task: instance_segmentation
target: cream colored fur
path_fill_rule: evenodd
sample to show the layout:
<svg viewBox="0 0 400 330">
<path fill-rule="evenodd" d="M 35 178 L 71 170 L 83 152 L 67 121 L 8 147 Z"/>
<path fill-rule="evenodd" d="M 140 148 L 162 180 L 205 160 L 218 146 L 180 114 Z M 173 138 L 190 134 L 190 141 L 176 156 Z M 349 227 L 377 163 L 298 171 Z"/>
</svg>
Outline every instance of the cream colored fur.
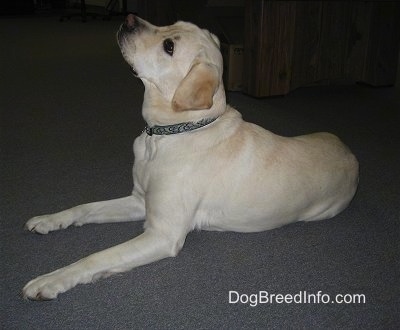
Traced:
<svg viewBox="0 0 400 330">
<path fill-rule="evenodd" d="M 218 116 L 217 121 L 193 131 L 167 136 L 148 135 L 144 132 L 134 142 L 135 161 L 133 170 L 134 184 L 132 195 L 119 199 L 82 205 L 59 213 L 32 218 L 25 226 L 31 231 L 43 234 L 73 225 L 78 226 L 89 223 L 146 220 L 144 233 L 127 242 L 89 256 L 70 265 L 30 281 L 23 289 L 24 297 L 31 299 L 51 299 L 81 283 L 87 283 L 110 274 L 122 272 L 167 257 L 176 256 L 184 244 L 187 234 L 194 229 L 252 232 L 267 230 L 298 221 L 312 221 L 334 217 L 349 204 L 355 193 L 358 181 L 358 162 L 347 147 L 336 137 L 326 132 L 290 138 L 278 136 L 256 125 L 243 121 L 239 112 L 226 104 L 222 78 L 222 61 L 217 38 L 207 31 L 189 23 L 181 22 L 165 27 L 156 27 L 130 14 L 117 35 L 123 56 L 145 85 L 143 116 L 150 126 L 173 124 Z M 163 42 L 167 37 L 174 41 L 174 52 L 172 56 L 163 50 Z"/>
</svg>

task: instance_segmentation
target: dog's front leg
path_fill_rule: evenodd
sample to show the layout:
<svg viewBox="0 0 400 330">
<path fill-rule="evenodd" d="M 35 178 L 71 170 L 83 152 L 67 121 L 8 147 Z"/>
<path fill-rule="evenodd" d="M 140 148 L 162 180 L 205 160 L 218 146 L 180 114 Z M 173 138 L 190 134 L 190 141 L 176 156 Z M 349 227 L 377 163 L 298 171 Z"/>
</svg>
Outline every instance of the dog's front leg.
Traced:
<svg viewBox="0 0 400 330">
<path fill-rule="evenodd" d="M 129 270 L 135 267 L 150 263 L 171 256 L 175 256 L 182 246 L 186 235 L 175 239 L 171 236 L 148 227 L 144 233 L 131 240 L 116 246 L 91 255 L 72 264 L 48 274 L 42 275 L 31 281 L 23 288 L 23 294 L 24 298 L 36 300 L 47 300 L 56 298 L 58 294 L 66 291 L 74 287 L 78 284 L 88 283 L 100 278 Z"/>
<path fill-rule="evenodd" d="M 31 219 L 26 223 L 25 228 L 30 231 L 42 234 L 46 234 L 49 232 L 66 228 L 72 225 L 79 226 L 90 223 L 100 223 L 117 222 L 141 220 L 145 219 L 145 205 L 144 200 L 140 194 L 134 191 L 133 194 L 127 197 L 112 200 L 90 203 L 81 205 L 53 214 L 38 216 Z"/>
</svg>

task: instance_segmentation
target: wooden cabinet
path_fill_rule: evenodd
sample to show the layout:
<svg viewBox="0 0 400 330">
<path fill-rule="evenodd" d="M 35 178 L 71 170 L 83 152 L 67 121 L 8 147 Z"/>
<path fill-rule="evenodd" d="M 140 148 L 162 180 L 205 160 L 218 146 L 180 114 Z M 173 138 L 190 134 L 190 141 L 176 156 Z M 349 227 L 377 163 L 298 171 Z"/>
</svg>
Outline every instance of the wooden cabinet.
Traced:
<svg viewBox="0 0 400 330">
<path fill-rule="evenodd" d="M 400 2 L 394 1 L 282 1 L 246 0 L 245 25 L 243 91 L 253 96 L 261 97 L 285 94 L 298 87 L 321 81 L 345 79 L 362 82 L 375 86 L 386 86 L 395 84 L 399 51 L 400 29 Z"/>
</svg>

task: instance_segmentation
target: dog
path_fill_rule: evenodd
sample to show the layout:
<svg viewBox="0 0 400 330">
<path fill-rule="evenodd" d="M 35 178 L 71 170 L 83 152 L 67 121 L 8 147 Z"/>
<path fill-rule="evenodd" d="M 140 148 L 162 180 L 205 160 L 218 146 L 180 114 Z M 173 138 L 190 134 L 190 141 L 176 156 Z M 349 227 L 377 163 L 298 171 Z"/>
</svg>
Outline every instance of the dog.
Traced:
<svg viewBox="0 0 400 330">
<path fill-rule="evenodd" d="M 190 23 L 180 21 L 170 26 L 158 27 L 130 13 L 117 32 L 117 40 L 124 58 L 145 87 L 142 114 L 148 126 L 134 142 L 133 192 L 130 196 L 113 200 L 85 204 L 54 214 L 35 217 L 26 223 L 26 228 L 32 232 L 43 234 L 73 225 L 78 226 L 90 223 L 97 223 L 145 220 L 143 233 L 132 240 L 91 255 L 70 265 L 32 280 L 23 289 L 23 297 L 35 300 L 49 300 L 81 283 L 86 283 L 168 257 L 175 257 L 183 246 L 188 233 L 195 229 L 244 232 L 255 232 L 267 230 L 299 221 L 315 221 L 333 217 L 347 207 L 356 192 L 358 181 L 358 162 L 349 149 L 334 135 L 327 133 L 317 133 L 289 138 L 276 135 L 254 124 L 245 122 L 238 111 L 226 104 L 222 75 L 223 63 L 218 40 L 215 35 Z"/>
</svg>

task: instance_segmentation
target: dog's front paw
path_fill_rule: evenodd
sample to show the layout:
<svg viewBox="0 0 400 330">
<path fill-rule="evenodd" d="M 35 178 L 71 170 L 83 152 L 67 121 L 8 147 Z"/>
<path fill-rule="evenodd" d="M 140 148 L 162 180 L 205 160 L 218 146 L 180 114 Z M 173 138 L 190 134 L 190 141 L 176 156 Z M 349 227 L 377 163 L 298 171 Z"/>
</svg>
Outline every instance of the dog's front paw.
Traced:
<svg viewBox="0 0 400 330">
<path fill-rule="evenodd" d="M 52 215 L 47 215 L 37 216 L 30 219 L 25 225 L 25 229 L 29 230 L 29 231 L 41 234 L 46 234 L 52 231 L 53 231 L 65 228 L 69 225 L 63 221 L 62 217 L 58 217 L 54 214 Z"/>
<path fill-rule="evenodd" d="M 67 286 L 66 279 L 62 275 L 58 273 L 60 271 L 55 271 L 55 272 L 40 276 L 34 279 L 27 283 L 23 289 L 23 296 L 25 299 L 36 300 L 51 300 L 56 298 L 58 294 L 64 292 L 68 289 Z"/>
</svg>

